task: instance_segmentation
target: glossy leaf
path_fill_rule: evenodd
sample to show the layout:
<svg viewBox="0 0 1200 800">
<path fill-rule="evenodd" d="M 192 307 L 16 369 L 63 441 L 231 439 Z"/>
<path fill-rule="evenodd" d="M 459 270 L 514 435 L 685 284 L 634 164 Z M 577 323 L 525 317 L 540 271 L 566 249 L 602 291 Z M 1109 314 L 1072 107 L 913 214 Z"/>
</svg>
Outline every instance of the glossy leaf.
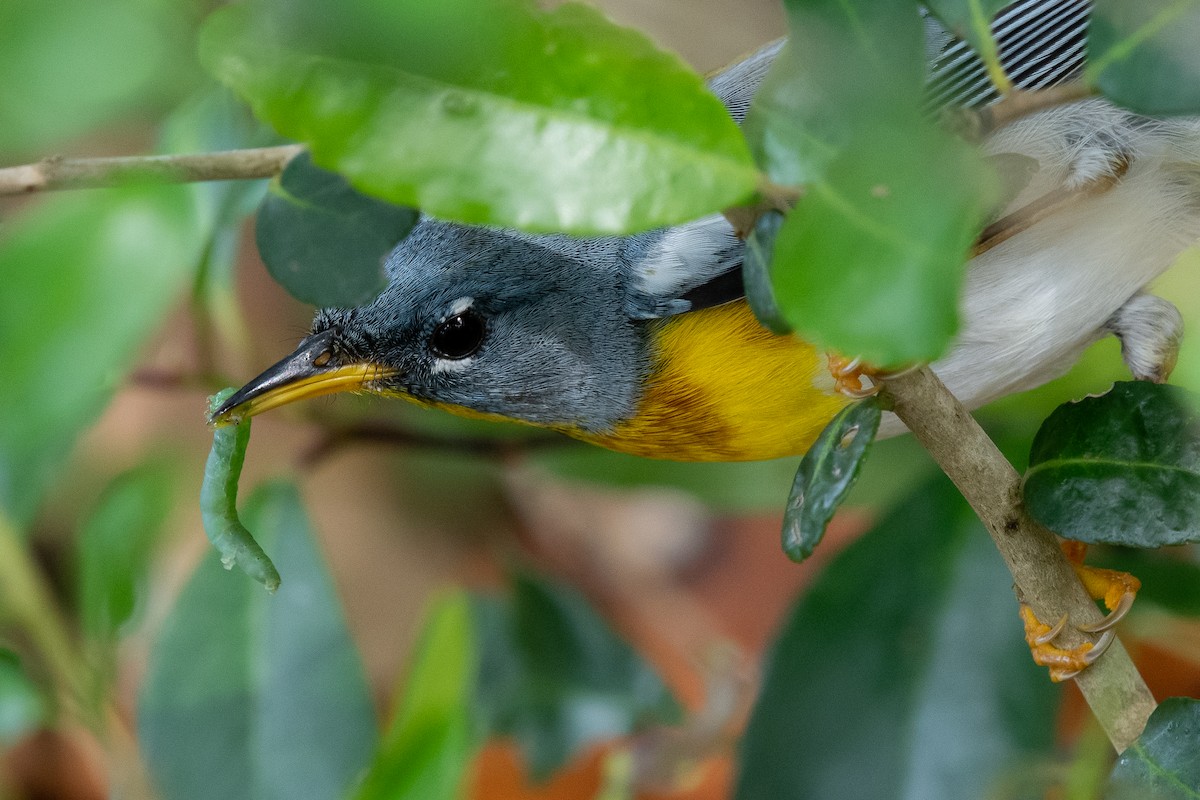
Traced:
<svg viewBox="0 0 1200 800">
<path fill-rule="evenodd" d="M 742 268 L 746 298 L 759 322 L 770 331 L 779 335 L 791 334 L 791 327 L 783 317 L 776 302 L 770 278 L 770 267 L 773 257 L 776 238 L 785 218 L 779 211 L 770 211 L 759 218 L 746 242 L 745 256 Z"/>
<path fill-rule="evenodd" d="M 1070 539 L 1145 547 L 1154 547 L 1200 540 L 1200 416 L 1195 395 L 1177 387 L 1137 381 L 1118 383 L 1107 394 L 1062 405 L 1045 420 L 1032 445 L 1029 468 L 1023 479 L 1023 496 L 1030 513 L 1044 525 Z"/>
<path fill-rule="evenodd" d="M 0 393 L 0 419 L 15 421 L 0 427 L 0 502 L 19 524 L 31 518 L 43 490 L 80 432 L 96 417 L 132 363 L 144 341 L 179 299 L 200 246 L 186 193 L 179 186 L 118 189 L 50 198 L 0 226 L 0 275 L 4 276 L 4 291 L 0 293 L 0 361 L 4 366 L 4 391 Z"/>
<path fill-rule="evenodd" d="M 430 611 L 410 665 L 396 696 L 400 698 L 379 750 L 355 796 L 356 800 L 454 800 L 459 797 L 471 758 L 481 742 L 481 730 L 473 703 L 479 656 L 469 597 L 461 591 L 441 597 Z"/>
<path fill-rule="evenodd" d="M 520 745 L 533 778 L 543 780 L 591 743 L 630 734 L 650 722 L 678 720 L 679 707 L 654 670 L 573 591 L 524 573 L 516 578 L 511 605 L 476 603 L 476 618 L 484 653 L 476 701 L 493 735 L 511 735 Z"/>
<path fill-rule="evenodd" d="M 947 480 L 942 479 L 910 497 L 829 564 L 786 621 L 766 661 L 763 685 L 741 746 L 735 797 L 739 800 L 798 800 L 836 798 L 963 800 L 986 797 L 1006 777 L 1025 767 L 1031 756 L 1052 751 L 1056 691 L 1029 659 L 1011 588 L 1011 578 L 986 535 Z"/>
<path fill-rule="evenodd" d="M 106 489 L 83 525 L 79 540 L 79 600 L 81 624 L 86 635 L 101 640 L 112 639 L 134 610 L 138 591 L 151 556 L 153 545 L 161 532 L 170 510 L 176 486 L 175 477 L 167 466 L 158 462 L 148 462 L 118 476 Z"/>
<path fill-rule="evenodd" d="M 258 114 L 285 135 L 309 144 L 316 165 L 344 174 L 356 188 L 389 201 L 459 221 L 578 233 L 623 233 L 691 220 L 749 198 L 758 178 L 737 126 L 695 73 L 637 33 L 614 25 L 586 6 L 568 4 L 546 12 L 519 0 L 441 0 L 375 8 L 381 26 L 391 25 L 392 42 L 385 56 L 369 46 L 362 57 L 337 47 L 313 48 L 311 31 L 281 37 L 271 26 L 288 27 L 259 12 L 264 4 L 227 7 L 210 16 L 202 35 L 202 57 L 209 70 L 248 99 Z M 434 34 L 441 53 L 431 52 L 428 36 Z"/>
<path fill-rule="evenodd" d="M 882 366 L 934 359 L 943 352 L 956 329 L 958 295 L 967 254 L 993 201 L 992 180 L 977 152 L 963 142 L 921 121 L 905 126 L 886 120 L 864 130 L 830 163 L 822 179 L 813 183 L 778 233 L 772 270 L 776 299 L 785 317 L 802 336 L 823 346 Z"/>
<path fill-rule="evenodd" d="M 176 0 L 60 0 L 51 4 L 33 0 L 5 0 L 0 5 L 0 75 L 4 75 L 5 89 L 0 94 L 0 152 L 13 151 L 27 157 L 51 156 L 61 144 L 99 125 L 113 122 L 140 105 L 188 85 L 196 66 L 187 56 L 190 33 L 186 27 L 187 16 Z"/>
<path fill-rule="evenodd" d="M 1105 95 L 1119 104 L 1140 113 L 1162 115 L 1200 113 L 1200 49 L 1195 45 L 1200 39 L 1200 2 L 1195 0 L 1095 0 L 1088 29 L 1088 74 Z"/>
<path fill-rule="evenodd" d="M 40 691 L 26 675 L 16 654 L 5 648 L 0 648 L 0 746 L 11 745 L 43 723 L 47 717 L 46 703 Z"/>
<path fill-rule="evenodd" d="M 802 561 L 810 555 L 822 538 L 832 516 L 854 485 L 876 434 L 882 415 L 882 409 L 877 396 L 847 406 L 827 425 L 801 461 L 784 512 L 782 539 L 784 553 L 794 561 Z"/>
<path fill-rule="evenodd" d="M 342 176 L 315 167 L 306 153 L 294 158 L 271 188 L 257 214 L 255 231 L 259 252 L 272 277 L 299 300 L 319 306 L 353 307 L 369 302 L 387 285 L 383 264 L 388 253 L 407 234 L 416 221 L 416 211 L 367 197 L 353 190 Z"/>
<path fill-rule="evenodd" d="M 1147 800 L 1197 800 L 1200 796 L 1200 760 L 1196 757 L 1200 749 L 1200 700 L 1177 697 L 1164 700 L 1152 714 L 1142 735 L 1121 754 L 1112 772 L 1111 781 L 1115 789 L 1123 796 L 1143 798 Z"/>
<path fill-rule="evenodd" d="M 246 505 L 245 517 L 289 576 L 276 594 L 270 596 L 250 581 L 231 578 L 210 551 L 181 593 L 154 646 L 140 702 L 138 730 L 142 749 L 158 788 L 172 800 L 224 800 L 231 797 L 278 798 L 332 798 L 344 796 L 366 766 L 377 739 L 374 715 L 360 660 L 347 631 L 339 603 L 293 486 L 278 482 L 257 490 Z"/>
</svg>

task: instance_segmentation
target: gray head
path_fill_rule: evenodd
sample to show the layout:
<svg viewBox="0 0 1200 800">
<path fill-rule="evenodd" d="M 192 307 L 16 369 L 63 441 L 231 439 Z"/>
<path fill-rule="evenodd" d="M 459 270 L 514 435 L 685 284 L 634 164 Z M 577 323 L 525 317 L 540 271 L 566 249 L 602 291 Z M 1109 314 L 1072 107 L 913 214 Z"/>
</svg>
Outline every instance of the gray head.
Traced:
<svg viewBox="0 0 1200 800">
<path fill-rule="evenodd" d="M 310 333 L 295 352 L 248 384 L 218 411 L 217 417 L 249 415 L 295 399 L 337 391 L 362 389 L 547 425 L 602 432 L 633 413 L 639 379 L 645 368 L 641 331 L 627 315 L 619 239 L 576 240 L 558 236 L 533 236 L 443 222 L 424 218 L 386 260 L 388 285 L 374 301 L 359 308 L 319 310 Z"/>
</svg>

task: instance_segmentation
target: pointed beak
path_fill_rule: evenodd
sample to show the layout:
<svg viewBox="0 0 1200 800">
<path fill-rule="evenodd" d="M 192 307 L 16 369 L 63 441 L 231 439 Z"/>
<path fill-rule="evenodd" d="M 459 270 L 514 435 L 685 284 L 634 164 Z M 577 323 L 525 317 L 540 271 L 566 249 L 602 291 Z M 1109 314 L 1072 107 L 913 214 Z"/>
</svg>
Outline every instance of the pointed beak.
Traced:
<svg viewBox="0 0 1200 800">
<path fill-rule="evenodd" d="M 333 366 L 325 366 L 331 359 L 331 345 L 336 332 L 328 330 L 304 339 L 293 353 L 269 368 L 238 390 L 211 415 L 210 421 L 218 425 L 232 423 L 294 401 L 333 393 L 362 390 L 372 381 L 395 374 L 396 370 L 371 363 L 356 363 Z"/>
</svg>

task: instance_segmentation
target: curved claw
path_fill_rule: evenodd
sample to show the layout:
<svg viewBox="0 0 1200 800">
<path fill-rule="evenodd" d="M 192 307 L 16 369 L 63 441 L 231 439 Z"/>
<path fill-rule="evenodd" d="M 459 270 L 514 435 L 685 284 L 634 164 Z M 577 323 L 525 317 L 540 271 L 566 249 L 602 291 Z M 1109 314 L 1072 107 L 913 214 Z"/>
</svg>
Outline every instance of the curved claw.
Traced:
<svg viewBox="0 0 1200 800">
<path fill-rule="evenodd" d="M 1068 621 L 1068 615 L 1064 614 L 1058 622 L 1053 627 L 1041 634 L 1033 637 L 1031 641 L 1032 645 L 1042 646 L 1048 644 L 1061 633 Z"/>
<path fill-rule="evenodd" d="M 1130 591 L 1122 595 L 1115 608 L 1100 622 L 1089 625 L 1077 626 L 1079 630 L 1088 633 L 1095 633 L 1110 632 L 1113 627 L 1124 618 L 1132 607 L 1136 594 Z"/>
<path fill-rule="evenodd" d="M 1094 644 L 1090 650 L 1083 654 L 1083 659 L 1086 665 L 1090 666 L 1104 654 L 1114 641 L 1116 636 L 1115 632 L 1111 630 L 1106 630 L 1098 641 Z"/>
</svg>

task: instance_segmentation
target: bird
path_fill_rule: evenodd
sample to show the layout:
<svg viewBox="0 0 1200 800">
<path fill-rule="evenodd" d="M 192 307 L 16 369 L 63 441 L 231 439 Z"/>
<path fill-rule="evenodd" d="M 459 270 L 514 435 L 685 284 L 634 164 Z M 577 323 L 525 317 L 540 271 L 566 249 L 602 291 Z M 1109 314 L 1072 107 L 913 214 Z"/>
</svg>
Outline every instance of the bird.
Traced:
<svg viewBox="0 0 1200 800">
<path fill-rule="evenodd" d="M 795 336 L 772 333 L 759 324 L 746 300 L 741 274 L 746 246 L 725 216 L 715 215 L 684 224 L 628 236 L 580 238 L 461 224 L 424 216 L 386 259 L 387 288 L 359 308 L 322 308 L 296 350 L 244 385 L 211 416 L 217 422 L 244 418 L 300 399 L 347 391 L 394 397 L 470 417 L 523 422 L 634 455 L 687 461 L 758 460 L 805 453 L 827 422 L 853 401 L 842 370 L 820 348 Z M 1124 361 L 1136 378 L 1164 382 L 1171 371 L 1183 324 L 1175 306 L 1146 289 L 1200 234 L 1200 119 L 1151 119 L 1119 108 L 1101 98 L 1089 98 L 1033 113 L 992 132 L 980 145 L 998 164 L 1014 154 L 1037 167 L 983 231 L 970 257 L 960 301 L 961 327 L 948 353 L 930 367 L 969 409 L 1045 382 L 1067 371 L 1087 347 L 1108 334 L 1120 339 Z M 998 13 L 992 27 L 1014 85 L 1027 91 L 1051 87 L 1080 75 L 1090 4 L 1082 0 L 1018 0 Z M 929 108 L 985 107 L 998 99 L 985 69 L 966 44 L 926 16 Z M 785 44 L 778 40 L 710 79 L 709 86 L 741 124 L 764 77 Z M 1082 659 L 1041 642 L 1049 628 L 1033 618 L 1026 631 L 1061 679 L 1086 666 L 1103 648 Z M 878 436 L 900 434 L 904 425 L 887 413 Z"/>
<path fill-rule="evenodd" d="M 830 419 L 851 401 L 819 348 L 797 337 L 772 334 L 759 324 L 745 299 L 741 276 L 745 245 L 725 217 L 716 214 L 687 224 L 629 236 L 579 238 L 459 224 L 424 216 L 386 259 L 387 288 L 360 308 L 321 308 L 297 350 L 247 383 L 216 412 L 215 419 L 249 416 L 298 399 L 345 391 L 365 391 L 471 417 L 524 422 L 634 455 L 688 461 L 760 460 L 804 453 Z M 1145 290 L 1200 233 L 1200 120 L 1148 120 L 1096 97 L 1042 111 L 1001 128 L 981 143 L 985 154 L 999 158 L 1013 153 L 1036 162 L 1037 169 L 989 226 L 968 265 L 960 305 L 962 325 L 950 351 L 931 368 L 968 409 L 1041 384 L 1065 372 L 1092 342 L 1115 334 L 1134 377 L 1166 380 L 1183 328 L 1175 306 Z M 999 13 L 992 26 L 1016 86 L 1037 90 L 1069 80 L 1081 70 L 1088 2 L 1021 0 Z M 927 46 L 934 55 L 928 85 L 931 104 L 981 107 L 997 98 L 986 74 L 967 46 L 927 17 Z M 710 86 L 739 124 L 783 42 L 778 40 L 713 78 Z M 881 438 L 904 431 L 889 413 L 880 427 Z"/>
</svg>

